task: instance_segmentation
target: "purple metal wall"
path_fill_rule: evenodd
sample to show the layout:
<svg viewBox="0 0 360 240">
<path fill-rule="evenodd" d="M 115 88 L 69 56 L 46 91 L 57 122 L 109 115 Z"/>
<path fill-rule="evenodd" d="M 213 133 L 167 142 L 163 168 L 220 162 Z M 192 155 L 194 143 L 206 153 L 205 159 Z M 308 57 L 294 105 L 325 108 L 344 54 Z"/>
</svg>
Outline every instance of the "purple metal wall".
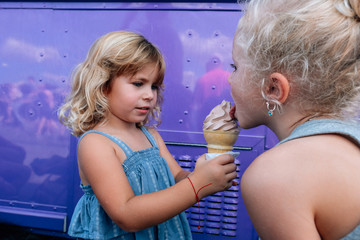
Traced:
<svg viewBox="0 0 360 240">
<path fill-rule="evenodd" d="M 39 3 L 1 2 L 0 7 L 0 223 L 14 224 L 52 235 L 65 235 L 75 204 L 81 195 L 75 155 L 76 139 L 57 121 L 56 110 L 69 90 L 69 76 L 74 66 L 83 60 L 91 44 L 100 36 L 108 32 L 118 30 L 129 30 L 141 33 L 158 46 L 164 54 L 167 66 L 162 121 L 159 130 L 174 156 L 184 168 L 192 169 L 197 157 L 206 152 L 205 143 L 202 133 L 202 121 L 212 108 L 224 99 L 231 101 L 229 86 L 227 80 L 230 71 L 232 39 L 238 21 L 242 14 L 242 6 L 234 3 Z M 201 230 L 197 229 L 198 221 L 198 210 L 196 205 L 187 211 L 195 239 L 253 239 L 257 238 L 243 204 L 238 187 L 234 187 L 226 192 L 209 197 L 201 202 Z M 240 155 L 237 160 L 239 165 L 239 178 L 253 159 L 276 142 L 276 138 L 264 126 L 255 129 L 242 131 L 236 145 Z"/>
</svg>

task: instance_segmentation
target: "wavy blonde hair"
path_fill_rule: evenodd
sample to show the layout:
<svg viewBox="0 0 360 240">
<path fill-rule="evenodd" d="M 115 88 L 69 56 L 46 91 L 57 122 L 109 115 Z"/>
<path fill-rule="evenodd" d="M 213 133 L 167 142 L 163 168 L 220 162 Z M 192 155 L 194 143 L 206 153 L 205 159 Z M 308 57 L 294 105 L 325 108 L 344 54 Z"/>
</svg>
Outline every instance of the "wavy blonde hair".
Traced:
<svg viewBox="0 0 360 240">
<path fill-rule="evenodd" d="M 78 136 L 91 129 L 97 124 L 104 120 L 105 115 L 108 111 L 108 102 L 105 94 L 110 85 L 110 81 L 115 77 L 121 75 L 134 75 L 142 69 L 147 63 L 155 63 L 158 70 L 158 75 L 155 84 L 158 88 L 157 93 L 157 102 L 156 106 L 148 117 L 142 122 L 136 124 L 139 126 L 146 124 L 152 119 L 160 123 L 159 115 L 161 110 L 164 73 L 165 71 L 165 63 L 162 55 L 159 49 L 142 36 L 136 33 L 123 31 L 111 32 L 97 39 L 91 47 L 84 62 L 80 63 L 74 70 L 71 77 L 72 85 L 72 89 L 70 93 L 67 97 L 64 104 L 59 108 L 58 115 L 60 121 L 71 130 L 73 135 Z"/>
<path fill-rule="evenodd" d="M 240 58 L 249 74 L 248 79 L 260 86 L 263 92 L 269 75 L 274 72 L 279 72 L 288 77 L 290 84 L 290 98 L 294 101 L 298 102 L 302 111 L 309 114 L 324 114 L 345 119 L 352 119 L 359 120 L 360 102 L 360 9 L 359 0 L 251 0 L 247 5 L 246 12 L 239 22 L 234 42 L 241 50 L 233 56 L 236 58 Z M 274 99 L 269 99 L 263 94 L 267 101 Z"/>
</svg>

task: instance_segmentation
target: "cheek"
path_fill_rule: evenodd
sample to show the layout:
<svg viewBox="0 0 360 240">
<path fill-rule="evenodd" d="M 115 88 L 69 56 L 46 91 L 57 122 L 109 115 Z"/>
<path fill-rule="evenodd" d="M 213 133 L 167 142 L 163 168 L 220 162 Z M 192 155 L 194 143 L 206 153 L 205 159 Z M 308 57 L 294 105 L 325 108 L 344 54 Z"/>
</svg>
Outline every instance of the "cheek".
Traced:
<svg viewBox="0 0 360 240">
<path fill-rule="evenodd" d="M 235 102 L 236 103 L 239 98 L 243 93 L 241 92 L 242 90 L 242 86 L 241 88 L 240 80 L 235 76 L 237 75 L 233 74 L 229 77 L 229 81 L 231 88 L 231 95 Z"/>
<path fill-rule="evenodd" d="M 155 90 L 153 94 L 153 98 L 152 102 L 156 105 L 158 101 L 158 92 L 156 91 Z"/>
</svg>

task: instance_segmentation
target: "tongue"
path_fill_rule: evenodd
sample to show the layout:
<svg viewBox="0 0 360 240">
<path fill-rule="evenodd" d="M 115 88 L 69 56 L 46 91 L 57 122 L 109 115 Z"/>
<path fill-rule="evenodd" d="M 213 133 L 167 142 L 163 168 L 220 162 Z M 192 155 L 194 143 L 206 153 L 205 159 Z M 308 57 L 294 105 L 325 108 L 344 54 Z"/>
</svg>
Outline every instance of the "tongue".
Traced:
<svg viewBox="0 0 360 240">
<path fill-rule="evenodd" d="M 236 105 L 234 104 L 231 108 L 229 112 L 229 114 L 232 119 L 236 119 L 235 115 L 236 109 Z"/>
</svg>

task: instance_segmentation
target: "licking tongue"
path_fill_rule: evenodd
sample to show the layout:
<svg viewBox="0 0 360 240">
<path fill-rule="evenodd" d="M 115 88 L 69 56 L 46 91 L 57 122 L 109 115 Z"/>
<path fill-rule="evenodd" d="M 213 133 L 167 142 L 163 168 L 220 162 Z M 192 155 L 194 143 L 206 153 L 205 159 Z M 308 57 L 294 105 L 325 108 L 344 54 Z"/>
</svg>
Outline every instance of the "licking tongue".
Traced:
<svg viewBox="0 0 360 240">
<path fill-rule="evenodd" d="M 229 112 L 229 114 L 232 119 L 236 119 L 235 115 L 236 109 L 236 105 L 234 104 L 231 108 Z"/>
</svg>

